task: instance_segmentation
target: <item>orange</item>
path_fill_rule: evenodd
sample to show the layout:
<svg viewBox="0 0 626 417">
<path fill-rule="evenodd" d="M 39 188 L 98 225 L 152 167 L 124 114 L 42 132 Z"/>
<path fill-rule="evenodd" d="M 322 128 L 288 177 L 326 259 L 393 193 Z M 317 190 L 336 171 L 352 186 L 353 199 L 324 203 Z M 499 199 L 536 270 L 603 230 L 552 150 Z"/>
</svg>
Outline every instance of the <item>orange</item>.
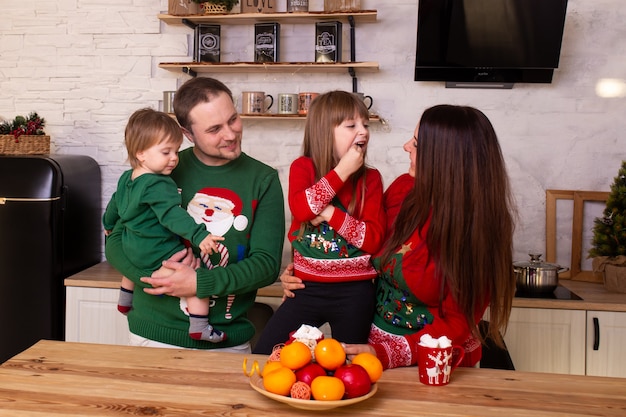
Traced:
<svg viewBox="0 0 626 417">
<path fill-rule="evenodd" d="M 267 361 L 261 373 L 262 378 L 263 377 L 268 373 L 279 368 L 283 366 L 279 361 Z"/>
<path fill-rule="evenodd" d="M 290 392 L 292 386 L 296 381 L 296 377 L 294 372 L 288 368 L 281 366 L 269 372 L 263 376 L 263 383 L 264 387 L 267 391 L 275 394 L 287 396 Z"/>
<path fill-rule="evenodd" d="M 302 342 L 295 341 L 283 347 L 280 352 L 280 361 L 282 365 L 292 370 L 296 370 L 301 368 L 311 362 L 312 356 L 310 348 Z"/>
<path fill-rule="evenodd" d="M 383 367 L 381 362 L 374 354 L 367 352 L 357 354 L 352 360 L 351 363 L 361 365 L 367 372 L 370 378 L 371 383 L 375 383 L 381 376 L 383 372 Z"/>
<path fill-rule="evenodd" d="M 339 378 L 332 376 L 318 376 L 311 382 L 311 392 L 314 399 L 321 401 L 333 401 L 340 400 L 343 398 L 345 391 L 345 387 L 343 383 Z"/>
<path fill-rule="evenodd" d="M 346 354 L 340 342 L 335 339 L 327 338 L 318 342 L 314 350 L 315 361 L 327 370 L 335 370 L 345 363 L 346 359 Z"/>
</svg>

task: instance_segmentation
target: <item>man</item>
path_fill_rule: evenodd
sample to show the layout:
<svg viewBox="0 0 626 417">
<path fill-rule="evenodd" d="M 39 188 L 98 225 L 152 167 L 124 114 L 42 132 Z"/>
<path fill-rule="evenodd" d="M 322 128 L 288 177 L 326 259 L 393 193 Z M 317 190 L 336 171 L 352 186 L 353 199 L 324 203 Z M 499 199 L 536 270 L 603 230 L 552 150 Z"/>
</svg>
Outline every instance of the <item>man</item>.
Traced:
<svg viewBox="0 0 626 417">
<path fill-rule="evenodd" d="M 188 251 L 180 252 L 165 262 L 159 271 L 140 270 L 130 263 L 121 249 L 120 232 L 115 230 L 107 237 L 106 256 L 112 265 L 136 284 L 132 310 L 128 314 L 132 345 L 216 349 L 246 353 L 250 351 L 249 340 L 254 336 L 255 328 L 246 318 L 247 311 L 253 306 L 257 290 L 274 282 L 280 270 L 285 229 L 283 193 L 276 170 L 241 152 L 242 122 L 235 108 L 231 91 L 221 82 L 212 78 L 196 77 L 183 84 L 176 93 L 174 103 L 175 114 L 184 134 L 195 146 L 179 152 L 179 163 L 171 175 L 180 189 L 183 205 L 197 221 L 205 223 L 208 230 L 225 238 L 216 253 L 198 260 Z M 214 327 L 226 333 L 227 339 L 219 344 L 189 338 L 188 321 L 184 297 L 194 296 L 211 299 L 209 320 Z"/>
</svg>

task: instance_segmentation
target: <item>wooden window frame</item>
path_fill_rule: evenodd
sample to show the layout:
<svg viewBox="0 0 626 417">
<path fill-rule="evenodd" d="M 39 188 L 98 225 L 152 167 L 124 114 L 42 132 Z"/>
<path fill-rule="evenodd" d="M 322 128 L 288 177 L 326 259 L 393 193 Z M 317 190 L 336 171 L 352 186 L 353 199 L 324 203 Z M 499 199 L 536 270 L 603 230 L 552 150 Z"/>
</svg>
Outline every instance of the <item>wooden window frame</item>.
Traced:
<svg viewBox="0 0 626 417">
<path fill-rule="evenodd" d="M 559 274 L 559 278 L 579 281 L 602 282 L 602 276 L 591 271 L 582 270 L 582 249 L 584 210 L 585 202 L 589 201 L 606 202 L 610 192 L 594 191 L 560 190 L 546 190 L 546 262 L 556 262 L 557 249 L 556 228 L 556 211 L 557 200 L 573 200 L 573 211 L 570 270 Z"/>
</svg>

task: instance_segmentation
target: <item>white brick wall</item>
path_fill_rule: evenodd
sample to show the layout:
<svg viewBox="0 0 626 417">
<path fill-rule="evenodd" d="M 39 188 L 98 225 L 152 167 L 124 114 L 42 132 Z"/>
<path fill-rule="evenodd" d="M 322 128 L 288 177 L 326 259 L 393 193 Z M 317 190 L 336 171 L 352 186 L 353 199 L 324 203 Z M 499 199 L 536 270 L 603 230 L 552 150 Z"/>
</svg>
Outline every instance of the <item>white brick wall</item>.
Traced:
<svg viewBox="0 0 626 417">
<path fill-rule="evenodd" d="M 626 13 L 622 0 L 569 1 L 560 66 L 551 85 L 517 84 L 513 90 L 479 90 L 445 89 L 441 83 L 417 83 L 413 81 L 417 0 L 362 0 L 363 8 L 378 10 L 378 22 L 357 25 L 357 60 L 380 62 L 380 73 L 359 73 L 359 90 L 374 97 L 374 110 L 388 120 L 389 126 L 373 124 L 369 162 L 381 170 L 387 185 L 409 165 L 401 146 L 410 137 L 423 109 L 438 103 L 468 104 L 480 108 L 490 117 L 500 137 L 520 210 L 520 221 L 516 234 L 516 259 L 526 259 L 528 249 L 544 249 L 545 189 L 607 190 L 626 154 L 626 106 L 624 98 L 602 99 L 593 92 L 598 79 L 606 77 L 626 79 Z M 167 26 L 155 17 L 167 9 L 167 1 L 131 0 L 67 0 L 33 3 L 3 0 L 0 24 L 0 117 L 9 118 L 35 110 L 46 119 L 54 153 L 90 154 L 102 166 L 104 199 L 108 201 L 120 172 L 126 168 L 122 134 L 127 118 L 135 109 L 146 106 L 159 108 L 163 90 L 175 90 L 188 76 L 159 69 L 157 63 L 189 60 L 191 30 L 183 26 Z M 290 161 L 299 154 L 303 122 L 245 121 L 244 151 L 279 169 L 285 182 Z M 271 94 L 308 90 L 351 89 L 350 76 L 341 74 L 304 75 L 297 74 L 221 74 L 217 76 L 231 86 L 237 97 L 244 90 L 261 89 Z M 312 52 L 307 51 L 314 25 L 281 25 L 283 61 L 312 61 Z M 252 27 L 223 25 L 222 61 L 252 60 Z M 569 252 L 559 249 L 559 262 L 568 264 Z M 323 0 L 311 0 L 311 10 L 322 10 Z M 344 26 L 344 55 L 348 56 L 347 30 Z M 284 1 L 277 0 L 278 10 L 284 10 Z M 571 219 L 564 217 L 566 228 Z"/>
</svg>

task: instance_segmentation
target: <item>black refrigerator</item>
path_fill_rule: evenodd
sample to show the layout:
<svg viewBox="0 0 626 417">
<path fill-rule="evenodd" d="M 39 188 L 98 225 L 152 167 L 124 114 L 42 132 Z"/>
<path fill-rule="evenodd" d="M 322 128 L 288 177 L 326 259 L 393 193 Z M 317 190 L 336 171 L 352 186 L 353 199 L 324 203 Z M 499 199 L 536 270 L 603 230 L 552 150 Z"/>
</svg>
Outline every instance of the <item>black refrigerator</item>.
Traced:
<svg viewBox="0 0 626 417">
<path fill-rule="evenodd" d="M 41 339 L 64 340 L 65 320 L 65 295 L 64 278 L 100 262 L 102 258 L 101 195 L 101 175 L 99 166 L 91 157 L 80 155 L 49 155 L 27 156 L 0 155 L 0 364 Z"/>
</svg>

